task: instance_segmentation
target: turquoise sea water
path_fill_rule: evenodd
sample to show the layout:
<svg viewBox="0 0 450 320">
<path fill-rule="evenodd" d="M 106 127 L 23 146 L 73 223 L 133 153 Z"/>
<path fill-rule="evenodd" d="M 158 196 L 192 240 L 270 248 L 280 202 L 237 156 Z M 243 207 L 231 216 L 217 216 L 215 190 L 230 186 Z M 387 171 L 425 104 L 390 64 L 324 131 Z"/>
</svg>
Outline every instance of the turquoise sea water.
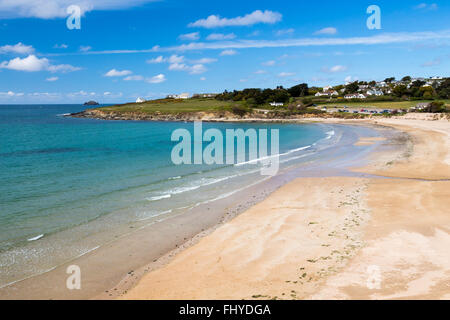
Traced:
<svg viewBox="0 0 450 320">
<path fill-rule="evenodd" d="M 187 165 L 175 166 L 171 161 L 171 151 L 176 142 L 171 142 L 171 134 L 175 129 L 184 128 L 193 131 L 193 123 L 181 123 L 117 121 L 66 118 L 63 114 L 81 111 L 84 107 L 77 105 L 2 105 L 0 112 L 0 286 L 13 281 L 50 269 L 58 264 L 83 254 L 129 231 L 129 225 L 142 225 L 153 218 L 182 212 L 199 204 L 230 195 L 266 178 L 260 175 L 259 166 L 254 164 L 241 166 L 229 165 Z M 332 143 L 333 127 L 322 125 L 215 123 L 203 123 L 203 129 L 216 128 L 223 132 L 227 129 L 280 129 L 280 142 L 281 166 L 303 161 L 306 156 L 313 153 L 318 145 Z"/>
</svg>

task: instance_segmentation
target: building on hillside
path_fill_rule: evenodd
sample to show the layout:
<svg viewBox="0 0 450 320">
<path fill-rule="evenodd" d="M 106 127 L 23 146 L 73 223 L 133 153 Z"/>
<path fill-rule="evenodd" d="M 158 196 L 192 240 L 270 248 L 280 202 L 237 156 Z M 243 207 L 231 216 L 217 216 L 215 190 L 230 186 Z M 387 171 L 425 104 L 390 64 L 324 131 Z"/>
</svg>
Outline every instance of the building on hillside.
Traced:
<svg viewBox="0 0 450 320">
<path fill-rule="evenodd" d="M 358 93 L 354 93 L 356 94 L 348 94 L 343 97 L 346 99 L 366 99 L 366 96 L 364 94 Z"/>
<path fill-rule="evenodd" d="M 333 90 L 334 91 L 330 91 L 318 92 L 314 95 L 317 97 L 324 96 L 330 97 L 334 96 L 338 96 L 339 95 L 338 92 Z"/>
<path fill-rule="evenodd" d="M 146 102 L 146 100 L 140 97 L 139 96 L 136 100 L 136 103 L 141 103 Z"/>
<path fill-rule="evenodd" d="M 323 88 L 323 92 L 327 92 L 332 90 L 334 88 L 330 86 L 326 86 Z"/>
<path fill-rule="evenodd" d="M 284 105 L 284 103 L 278 102 L 272 102 L 271 101 L 270 106 L 275 107 L 285 106 Z"/>
<path fill-rule="evenodd" d="M 369 90 L 365 93 L 369 96 L 382 96 L 384 95 L 383 91 L 375 89 L 370 89 L 372 90 Z"/>
<path fill-rule="evenodd" d="M 167 96 L 166 98 L 169 99 L 187 99 L 191 96 L 190 95 L 189 93 L 182 93 L 180 94 L 172 94 Z"/>
<path fill-rule="evenodd" d="M 218 95 L 220 94 L 214 93 L 201 93 L 199 94 L 195 94 L 194 93 L 193 98 L 213 98 L 217 96 Z"/>
<path fill-rule="evenodd" d="M 381 87 L 382 88 L 387 87 L 387 83 L 383 81 L 379 82 L 377 82 L 376 85 L 377 87 Z"/>
</svg>

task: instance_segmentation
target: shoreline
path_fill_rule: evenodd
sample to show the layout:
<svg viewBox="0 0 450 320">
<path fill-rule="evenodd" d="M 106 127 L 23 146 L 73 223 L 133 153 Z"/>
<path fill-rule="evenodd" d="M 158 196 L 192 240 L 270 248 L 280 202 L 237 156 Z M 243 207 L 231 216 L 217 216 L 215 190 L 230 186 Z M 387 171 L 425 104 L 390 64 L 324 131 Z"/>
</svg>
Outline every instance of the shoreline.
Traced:
<svg viewBox="0 0 450 320">
<path fill-rule="evenodd" d="M 270 118 L 268 113 L 257 111 L 241 117 L 230 112 L 226 112 L 220 115 L 213 112 L 200 112 L 188 113 L 170 114 L 154 113 L 156 114 L 134 113 L 130 113 L 104 112 L 98 109 L 89 109 L 81 112 L 64 115 L 66 117 L 90 119 L 110 121 L 142 121 L 177 122 L 193 122 L 197 121 L 208 122 L 246 122 L 253 123 L 257 122 L 264 123 L 296 123 L 304 121 L 325 122 L 329 122 L 333 123 L 345 121 L 374 121 L 386 119 L 398 119 L 396 118 L 408 119 L 441 120 L 450 119 L 450 115 L 443 113 L 411 113 L 401 116 L 380 116 L 356 114 L 345 114 L 338 116 L 332 113 L 316 114 L 288 115 L 282 118 Z"/>
<path fill-rule="evenodd" d="M 376 175 L 380 178 L 300 178 L 284 186 L 261 203 L 248 210 L 180 254 L 168 265 L 145 276 L 123 299 L 405 299 L 450 299 L 447 288 L 450 284 L 450 255 L 446 249 L 450 243 L 450 221 L 445 211 L 450 204 L 447 191 L 450 185 L 450 155 L 447 150 L 450 143 L 450 125 L 449 121 L 435 122 L 416 120 L 387 119 L 376 123 L 406 132 L 413 140 L 410 146 L 407 141 L 393 159 L 391 150 L 382 151 L 373 156 L 376 161 L 355 171 Z M 374 284 L 370 283 L 373 270 L 379 273 Z M 306 204 L 300 194 L 309 198 Z M 365 145 L 373 141 L 361 140 Z M 347 210 L 339 209 L 343 204 Z"/>
<path fill-rule="evenodd" d="M 214 212 L 210 211 L 211 205 L 207 204 L 199 207 L 193 212 L 188 212 L 179 216 L 169 217 L 163 221 L 158 221 L 151 225 L 135 232 L 131 235 L 90 252 L 77 259 L 63 264 L 48 272 L 15 283 L 0 290 L 0 298 L 5 299 L 54 299 L 84 299 L 88 298 L 103 299 L 109 299 L 114 298 L 128 290 L 145 274 L 164 265 L 178 253 L 198 242 L 203 237 L 233 218 L 266 198 L 271 193 L 296 177 L 289 170 L 259 185 L 251 187 L 243 192 L 232 197 L 220 200 L 214 203 Z M 78 264 L 83 271 L 83 283 L 89 283 L 81 292 L 73 291 L 69 292 L 65 287 L 65 282 L 68 276 L 66 272 L 67 265 Z M 161 238 L 165 235 L 171 235 L 169 239 L 162 242 L 155 246 L 150 239 Z M 105 268 L 105 263 L 108 263 L 114 267 Z"/>
<path fill-rule="evenodd" d="M 135 267 L 128 271 L 124 270 L 120 279 L 116 277 L 111 277 L 108 288 L 99 294 L 82 295 L 67 294 L 63 296 L 58 296 L 58 299 L 78 299 L 82 298 L 101 299 L 111 299 L 124 296 L 126 298 L 131 296 L 126 294 L 133 288 L 140 286 L 148 275 L 163 270 L 175 260 L 186 252 L 197 246 L 206 238 L 213 234 L 239 217 L 273 196 L 272 192 L 276 193 L 291 183 L 288 178 L 287 180 L 280 179 L 279 184 L 272 191 L 266 190 L 256 200 L 248 202 L 246 206 L 238 205 L 234 208 L 228 211 L 233 213 L 224 214 L 222 217 L 216 216 L 216 221 L 209 226 L 202 229 L 200 233 L 193 231 L 182 240 L 178 239 L 166 248 L 165 252 L 153 253 L 153 259 L 149 253 L 146 262 L 142 259 L 136 262 Z M 14 286 L 14 290 L 7 292 L 0 290 L 0 296 L 4 299 L 10 299 L 14 298 L 25 299 L 35 298 L 40 299 L 52 299 L 50 291 L 47 296 L 40 295 L 41 285 L 53 277 L 48 278 L 45 274 L 39 282 L 34 279 L 25 280 L 19 284 Z M 370 127 L 375 126 L 379 128 L 395 128 L 401 130 L 405 128 L 394 124 L 398 119 L 389 119 L 385 122 L 381 121 L 353 120 L 355 121 L 343 120 L 331 120 L 323 121 L 323 119 L 318 122 L 368 126 Z M 381 142 L 388 144 L 391 142 L 374 139 L 361 139 L 355 143 L 355 146 L 369 146 Z M 53 275 L 59 272 L 58 277 L 65 280 L 67 276 L 63 265 L 56 270 L 52 271 Z M 372 156 L 373 160 L 377 160 L 383 162 L 392 156 L 389 153 L 384 155 L 385 159 L 378 154 Z M 81 258 L 92 264 L 91 256 L 100 254 L 96 249 L 96 252 L 92 252 Z M 376 176 L 376 166 L 370 166 L 369 174 Z M 315 122 L 319 119 L 310 119 L 312 120 L 300 121 L 297 120 L 293 122 L 306 123 Z M 99 272 L 101 269 L 94 265 L 90 270 Z M 27 290 L 29 294 L 25 296 L 18 293 L 23 290 Z M 145 241 L 149 234 L 142 234 L 141 241 Z M 364 187 L 364 183 L 359 185 L 360 191 Z M 364 172 L 359 169 L 355 169 L 354 172 Z M 351 179 L 361 180 L 365 178 L 348 178 Z M 126 250 L 128 246 L 123 246 L 121 250 Z M 312 178 L 299 178 L 305 181 Z M 296 298 L 309 298 L 307 297 L 301 297 L 296 294 Z M 133 298 L 142 299 L 143 295 Z M 256 299 L 252 295 L 247 299 Z M 328 180 L 324 180 L 323 183 L 328 183 Z M 120 263 L 119 259 L 115 263 Z M 153 261 L 149 265 L 148 261 Z M 112 247 L 108 246 L 110 251 Z M 160 299 L 164 299 L 163 295 Z M 178 299 L 183 297 L 175 297 Z M 254 294 L 257 296 L 261 294 Z"/>
</svg>

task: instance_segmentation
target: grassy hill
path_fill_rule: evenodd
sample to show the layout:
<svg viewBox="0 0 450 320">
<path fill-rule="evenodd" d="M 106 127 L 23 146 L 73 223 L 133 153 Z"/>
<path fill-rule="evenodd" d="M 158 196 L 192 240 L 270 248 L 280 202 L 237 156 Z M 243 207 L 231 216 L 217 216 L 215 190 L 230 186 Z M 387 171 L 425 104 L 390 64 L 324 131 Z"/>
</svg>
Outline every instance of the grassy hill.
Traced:
<svg viewBox="0 0 450 320">
<path fill-rule="evenodd" d="M 141 103 L 133 103 L 97 108 L 94 109 L 107 113 L 124 114 L 130 113 L 153 114 L 177 114 L 203 112 L 218 112 L 231 111 L 233 107 L 243 104 L 239 102 L 225 102 L 209 98 L 200 98 L 198 99 L 188 99 L 184 100 L 178 99 L 164 99 L 148 101 Z"/>
</svg>

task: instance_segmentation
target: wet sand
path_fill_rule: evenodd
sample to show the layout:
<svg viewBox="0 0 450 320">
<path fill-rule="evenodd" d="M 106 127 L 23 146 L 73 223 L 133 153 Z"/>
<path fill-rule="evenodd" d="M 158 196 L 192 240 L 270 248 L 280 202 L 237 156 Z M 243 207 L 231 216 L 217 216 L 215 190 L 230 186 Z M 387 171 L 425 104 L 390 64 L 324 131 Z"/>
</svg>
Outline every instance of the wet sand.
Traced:
<svg viewBox="0 0 450 320">
<path fill-rule="evenodd" d="M 450 157 L 450 123 L 446 121 L 428 121 L 417 119 L 381 119 L 371 123 L 394 127 L 407 133 L 410 138 L 396 143 L 402 146 L 374 154 L 371 164 L 355 171 L 374 175 L 370 177 L 336 177 L 300 178 L 284 186 L 265 200 L 219 228 L 195 245 L 179 254 L 167 265 L 146 275 L 123 299 L 412 299 L 450 299 L 450 251 L 446 250 L 450 244 L 450 199 L 449 195 Z M 364 147 L 375 142 L 370 138 L 357 141 L 356 146 Z"/>
</svg>

